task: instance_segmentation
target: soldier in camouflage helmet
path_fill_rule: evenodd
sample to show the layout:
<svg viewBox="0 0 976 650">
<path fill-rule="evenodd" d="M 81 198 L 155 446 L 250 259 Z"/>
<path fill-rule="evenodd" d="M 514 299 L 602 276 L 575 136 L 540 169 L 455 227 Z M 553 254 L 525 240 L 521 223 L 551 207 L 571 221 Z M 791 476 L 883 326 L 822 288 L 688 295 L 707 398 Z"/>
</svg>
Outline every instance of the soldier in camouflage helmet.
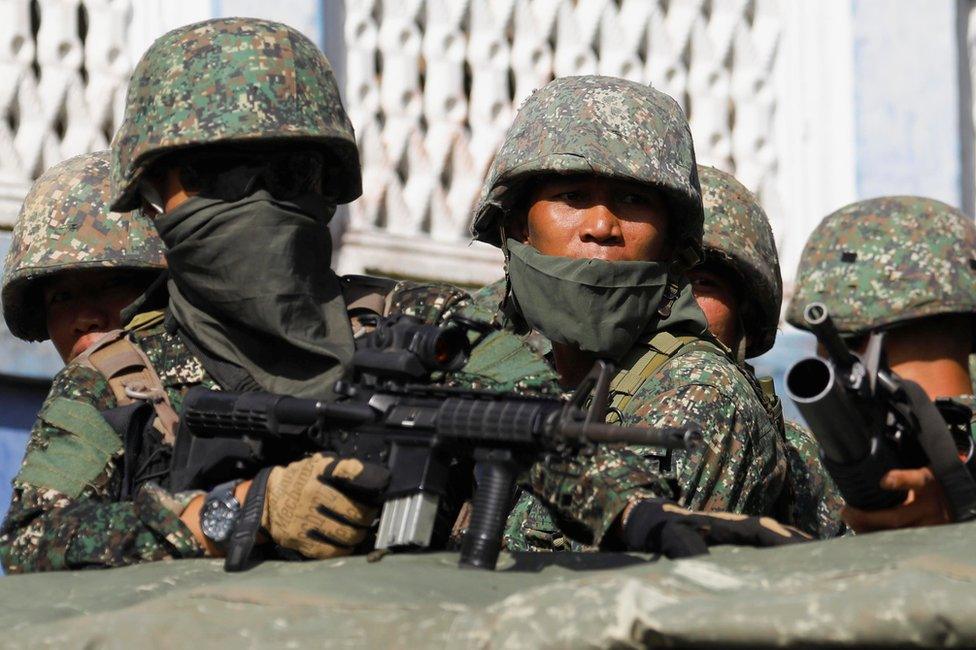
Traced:
<svg viewBox="0 0 976 650">
<path fill-rule="evenodd" d="M 170 461 L 183 397 L 191 387 L 270 391 L 329 400 L 335 380 L 346 375 L 357 336 L 378 316 L 401 312 L 438 324 L 467 296 L 456 288 L 360 277 L 339 277 L 324 262 L 332 253 L 328 224 L 336 206 L 360 195 L 360 173 L 355 140 L 327 59 L 308 39 L 285 25 L 254 19 L 226 18 L 185 26 L 160 37 L 139 61 L 130 84 L 123 124 L 113 143 L 113 206 L 120 211 L 139 207 L 150 216 L 167 247 L 168 278 L 161 296 L 145 302 L 163 309 L 137 315 L 120 337 L 94 346 L 58 375 L 35 425 L 0 535 L 0 559 L 8 572 L 116 566 L 157 559 L 222 555 L 234 503 L 254 505 L 272 542 L 308 557 L 347 555 L 364 538 L 376 513 L 371 504 L 389 478 L 384 466 L 320 454 L 261 471 L 255 479 L 213 487 L 209 494 L 171 484 Z M 526 386 L 550 386 L 552 374 L 535 354 L 508 346 L 514 364 L 507 375 L 485 363 L 484 387 L 503 386 L 516 373 Z M 126 446 L 101 413 L 142 399 L 156 416 L 136 429 L 140 446 Z M 131 421 L 118 426 L 128 441 Z"/>
<path fill-rule="evenodd" d="M 734 351 L 745 372 L 755 373 L 743 358 L 761 355 L 773 346 L 782 302 L 782 282 L 776 246 L 769 220 L 755 196 L 731 175 L 711 167 L 699 165 L 704 211 L 704 261 L 688 273 L 697 300 L 708 320 L 710 329 L 725 346 Z M 839 515 L 844 502 L 819 459 L 819 448 L 811 433 L 798 423 L 784 420 L 780 401 L 773 391 L 770 377 L 759 380 L 764 389 L 767 404 L 786 439 L 786 450 L 790 468 L 788 490 L 784 492 L 787 514 L 783 514 L 783 519 L 816 536 L 823 538 L 836 536 L 845 529 Z"/>
<path fill-rule="evenodd" d="M 66 363 L 79 354 L 104 333 L 121 327 L 120 310 L 138 297 L 165 266 L 163 246 L 150 221 L 137 213 L 115 213 L 110 211 L 109 151 L 103 151 L 74 157 L 51 168 L 35 181 L 24 200 L 4 267 L 2 297 L 4 318 L 12 334 L 27 341 L 42 341 L 50 338 Z"/>
<path fill-rule="evenodd" d="M 803 309 L 811 302 L 824 302 L 838 329 L 854 350 L 862 350 L 870 333 L 885 330 L 884 350 L 892 369 L 902 377 L 918 382 L 930 397 L 952 397 L 973 406 L 968 358 L 973 349 L 973 315 L 976 311 L 976 224 L 961 212 L 941 202 L 923 197 L 897 196 L 864 200 L 845 207 L 826 217 L 809 237 L 797 270 L 796 289 L 787 312 L 787 321 L 803 329 Z M 929 468 L 891 471 L 883 480 L 882 487 L 911 492 L 904 505 L 869 513 L 847 507 L 843 519 L 857 531 L 935 524 L 950 521 L 942 490 Z"/>
<path fill-rule="evenodd" d="M 589 457 L 554 457 L 532 468 L 527 487 L 509 518 L 505 536 L 509 548 L 537 550 L 626 543 L 630 548 L 681 555 L 699 551 L 650 531 L 683 529 L 686 521 L 708 544 L 709 534 L 724 526 L 700 511 L 723 510 L 750 515 L 773 515 L 787 474 L 784 442 L 761 403 L 758 388 L 709 334 L 705 318 L 696 303 L 685 273 L 700 257 L 702 242 L 702 202 L 688 122 L 672 98 L 647 86 L 604 76 L 560 78 L 534 93 L 521 108 L 492 164 L 473 220 L 474 237 L 503 248 L 506 256 L 506 288 L 488 287 L 475 297 L 481 310 L 492 294 L 503 294 L 499 320 L 518 333 L 551 341 L 551 360 L 565 387 L 573 387 L 596 357 L 610 358 L 621 368 L 611 384 L 611 422 L 701 427 L 707 443 L 701 450 L 663 454 L 655 449 L 601 446 Z M 761 545 L 796 540 L 796 533 L 754 535 L 729 532 L 726 539 Z M 743 526 L 761 526 L 756 518 L 742 517 Z M 679 508 L 672 499 L 698 510 L 697 514 Z"/>
<path fill-rule="evenodd" d="M 782 282 L 775 242 L 768 218 L 754 196 L 731 175 L 710 166 L 698 166 L 704 210 L 704 260 L 689 273 L 694 292 L 710 323 L 712 330 L 726 345 L 735 350 L 743 343 L 742 358 L 750 358 L 760 355 L 772 348 L 775 339 L 782 299 Z M 717 318 L 723 321 L 719 328 L 713 323 L 712 310 Z"/>
</svg>

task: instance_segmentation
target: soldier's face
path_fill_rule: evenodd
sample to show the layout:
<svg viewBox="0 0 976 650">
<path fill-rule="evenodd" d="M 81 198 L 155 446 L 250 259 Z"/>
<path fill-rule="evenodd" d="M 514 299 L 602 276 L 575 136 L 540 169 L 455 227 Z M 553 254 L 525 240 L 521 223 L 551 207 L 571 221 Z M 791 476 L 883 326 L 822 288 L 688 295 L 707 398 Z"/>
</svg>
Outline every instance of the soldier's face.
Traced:
<svg viewBox="0 0 976 650">
<path fill-rule="evenodd" d="M 535 185 L 529 195 L 528 209 L 523 231 L 511 233 L 543 254 L 581 259 L 600 259 L 610 261 L 659 261 L 669 256 L 667 206 L 659 193 L 641 184 L 590 176 L 554 176 L 542 180 Z"/>
<path fill-rule="evenodd" d="M 122 270 L 95 269 L 66 272 L 56 276 L 44 286 L 44 300 L 48 333 L 57 351 L 66 363 L 80 354 L 105 333 L 121 327 L 119 312 L 134 301 L 146 287 L 146 277 L 142 274 Z"/>
<path fill-rule="evenodd" d="M 708 322 L 710 331 L 725 345 L 734 350 L 738 345 L 739 339 L 738 325 L 739 321 L 738 302 L 734 284 L 729 276 L 709 267 L 697 267 L 687 273 L 691 282 L 694 295 Z"/>
</svg>

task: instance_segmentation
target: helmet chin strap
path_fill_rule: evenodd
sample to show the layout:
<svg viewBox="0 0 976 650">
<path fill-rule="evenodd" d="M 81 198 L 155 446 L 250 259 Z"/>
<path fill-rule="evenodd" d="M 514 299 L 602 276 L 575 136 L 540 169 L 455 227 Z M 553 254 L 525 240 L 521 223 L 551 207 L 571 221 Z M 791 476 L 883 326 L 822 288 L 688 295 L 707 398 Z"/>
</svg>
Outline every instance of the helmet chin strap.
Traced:
<svg viewBox="0 0 976 650">
<path fill-rule="evenodd" d="M 527 334 L 531 329 L 528 324 L 522 316 L 512 289 L 512 285 L 509 272 L 510 253 L 507 243 L 507 234 L 504 226 L 499 224 L 499 230 L 501 242 L 501 249 L 504 257 L 505 289 L 504 295 L 502 301 L 499 305 L 499 311 L 504 315 L 504 319 L 513 325 L 517 334 Z"/>
<path fill-rule="evenodd" d="M 668 268 L 668 281 L 661 301 L 656 313 L 662 320 L 670 317 L 673 305 L 680 292 L 680 281 L 684 276 L 686 272 L 700 262 L 701 258 L 692 246 L 683 246 L 671 262 Z"/>
</svg>

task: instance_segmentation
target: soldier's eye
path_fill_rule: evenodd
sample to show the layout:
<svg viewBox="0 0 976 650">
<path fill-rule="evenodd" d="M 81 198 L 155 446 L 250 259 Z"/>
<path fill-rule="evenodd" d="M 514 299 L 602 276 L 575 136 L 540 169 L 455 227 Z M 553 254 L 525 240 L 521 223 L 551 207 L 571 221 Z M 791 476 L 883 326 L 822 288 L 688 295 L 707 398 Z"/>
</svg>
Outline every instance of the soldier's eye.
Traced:
<svg viewBox="0 0 976 650">
<path fill-rule="evenodd" d="M 53 305 L 69 301 L 71 300 L 72 296 L 71 292 L 67 290 L 56 290 L 49 293 L 47 297 L 47 305 Z"/>
<path fill-rule="evenodd" d="M 627 204 L 646 206 L 652 204 L 652 199 L 647 195 L 632 192 L 624 194 L 621 198 L 621 202 Z"/>
</svg>

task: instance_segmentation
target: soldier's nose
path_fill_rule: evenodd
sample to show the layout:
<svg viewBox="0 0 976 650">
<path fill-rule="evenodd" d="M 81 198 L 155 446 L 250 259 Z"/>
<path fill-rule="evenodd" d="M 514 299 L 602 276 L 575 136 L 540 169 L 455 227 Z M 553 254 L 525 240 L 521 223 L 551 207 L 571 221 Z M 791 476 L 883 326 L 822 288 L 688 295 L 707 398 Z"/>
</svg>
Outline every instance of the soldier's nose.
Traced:
<svg viewBox="0 0 976 650">
<path fill-rule="evenodd" d="M 622 233 L 619 221 L 610 209 L 602 203 L 596 203 L 586 209 L 580 230 L 580 240 L 589 243 L 595 243 L 605 246 L 614 246 L 622 244 Z"/>
</svg>

